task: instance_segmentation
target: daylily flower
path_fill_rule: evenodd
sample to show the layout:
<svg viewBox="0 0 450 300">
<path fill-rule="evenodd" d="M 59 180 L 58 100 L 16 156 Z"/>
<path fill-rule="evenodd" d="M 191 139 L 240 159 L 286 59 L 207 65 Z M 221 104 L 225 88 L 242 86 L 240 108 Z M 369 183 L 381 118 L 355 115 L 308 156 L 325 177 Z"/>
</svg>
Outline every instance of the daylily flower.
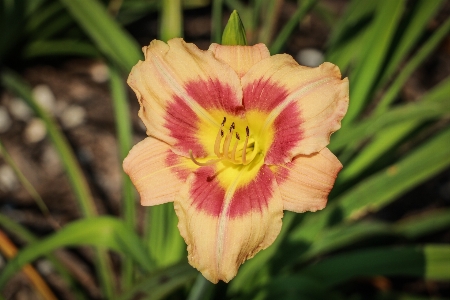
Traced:
<svg viewBox="0 0 450 300">
<path fill-rule="evenodd" d="M 342 79 L 338 67 L 327 62 L 316 68 L 301 67 L 291 56 L 284 54 L 271 56 L 265 45 L 245 46 L 226 46 L 212 44 L 206 52 L 180 39 L 173 39 L 165 43 L 156 39 L 144 48 L 145 61 L 140 61 L 132 70 L 127 81 L 136 94 L 140 104 L 139 115 L 146 127 L 148 137 L 135 146 L 124 161 L 124 168 L 140 194 L 142 205 L 156 205 L 173 201 L 179 221 L 178 228 L 187 245 L 189 262 L 213 283 L 232 280 L 242 263 L 273 243 L 281 229 L 283 210 L 298 212 L 315 211 L 325 207 L 328 195 L 342 166 L 338 160 L 326 147 L 329 142 L 330 134 L 340 128 L 340 122 L 348 108 L 348 79 Z"/>
</svg>

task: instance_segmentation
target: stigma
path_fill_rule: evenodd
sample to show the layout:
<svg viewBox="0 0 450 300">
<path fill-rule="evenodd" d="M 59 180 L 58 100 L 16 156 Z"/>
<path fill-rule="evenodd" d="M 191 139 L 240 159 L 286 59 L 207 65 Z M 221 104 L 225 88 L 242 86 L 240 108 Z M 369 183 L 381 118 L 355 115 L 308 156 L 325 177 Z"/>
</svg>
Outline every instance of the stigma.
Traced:
<svg viewBox="0 0 450 300">
<path fill-rule="evenodd" d="M 236 131 L 236 126 L 234 122 L 232 122 L 228 130 L 224 131 L 224 129 L 226 122 L 226 117 L 224 117 L 215 139 L 214 148 L 214 152 L 218 159 L 212 159 L 205 162 L 199 162 L 193 157 L 192 150 L 189 150 L 189 154 L 192 161 L 196 164 L 200 166 L 206 166 L 214 164 L 221 161 L 227 161 L 237 165 L 247 165 L 252 161 L 248 159 L 247 152 L 248 144 L 250 133 L 248 126 L 245 129 L 245 138 L 242 142 L 240 133 Z M 238 146 L 242 143 L 242 149 Z"/>
</svg>

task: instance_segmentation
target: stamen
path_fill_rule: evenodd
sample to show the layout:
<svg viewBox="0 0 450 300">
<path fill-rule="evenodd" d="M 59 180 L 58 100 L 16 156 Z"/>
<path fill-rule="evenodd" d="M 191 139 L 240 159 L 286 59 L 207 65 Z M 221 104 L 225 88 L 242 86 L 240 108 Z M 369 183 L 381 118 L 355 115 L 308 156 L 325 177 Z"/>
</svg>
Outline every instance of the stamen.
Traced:
<svg viewBox="0 0 450 300">
<path fill-rule="evenodd" d="M 246 130 L 246 139 L 245 139 L 243 148 L 242 153 L 242 164 L 245 165 L 247 164 L 246 157 L 246 152 L 249 136 L 249 129 L 247 125 Z"/>
<path fill-rule="evenodd" d="M 223 149 L 223 157 L 227 158 L 227 159 L 229 158 L 228 154 L 231 141 L 233 135 L 234 127 L 235 127 L 234 122 L 233 122 L 230 128 L 230 132 L 227 135 L 224 142 Z"/>
<path fill-rule="evenodd" d="M 220 129 L 217 135 L 216 134 L 216 138 L 214 146 L 214 153 L 215 153 L 217 157 L 221 158 L 222 156 L 222 154 L 220 152 L 220 146 L 223 135 L 223 130 Z"/>
<path fill-rule="evenodd" d="M 201 166 L 207 166 L 212 165 L 222 160 L 223 159 L 217 159 L 209 160 L 203 163 L 200 162 L 196 160 L 193 156 L 192 150 L 189 150 L 189 155 L 191 159 L 196 165 Z"/>
<path fill-rule="evenodd" d="M 218 156 L 220 158 L 222 157 L 222 153 L 220 153 L 220 147 L 221 141 L 224 135 L 224 132 L 222 128 L 223 128 L 226 121 L 226 117 L 224 117 L 219 130 L 218 134 L 217 134 L 214 146 L 214 151 L 217 157 Z"/>
<path fill-rule="evenodd" d="M 226 122 L 226 117 L 224 117 L 218 132 L 217 133 L 214 146 L 214 152 L 218 159 L 211 159 L 205 162 L 199 162 L 193 155 L 192 150 L 189 150 L 189 155 L 192 162 L 199 166 L 207 166 L 215 164 L 218 162 L 226 160 L 235 164 L 241 164 L 246 165 L 251 162 L 252 158 L 247 163 L 247 149 L 250 132 L 248 126 L 246 128 L 246 137 L 243 145 L 242 152 L 242 156 L 241 160 L 236 160 L 236 154 L 239 144 L 241 140 L 240 136 L 238 132 L 235 133 L 236 140 L 231 150 L 230 147 L 236 127 L 234 121 L 229 128 L 229 133 L 227 133 L 221 150 L 222 140 L 224 136 L 224 132 L 223 128 Z"/>
<path fill-rule="evenodd" d="M 236 152 L 239 141 L 236 141 L 233 148 L 231 155 L 231 158 L 234 163 L 239 163 L 236 159 Z"/>
<path fill-rule="evenodd" d="M 224 135 L 223 129 L 222 129 L 226 121 L 226 117 L 224 117 L 224 118 L 218 133 L 216 136 L 216 138 L 214 146 L 214 152 L 220 159 L 222 156 L 222 154 L 220 152 L 220 144 L 222 139 Z"/>
</svg>

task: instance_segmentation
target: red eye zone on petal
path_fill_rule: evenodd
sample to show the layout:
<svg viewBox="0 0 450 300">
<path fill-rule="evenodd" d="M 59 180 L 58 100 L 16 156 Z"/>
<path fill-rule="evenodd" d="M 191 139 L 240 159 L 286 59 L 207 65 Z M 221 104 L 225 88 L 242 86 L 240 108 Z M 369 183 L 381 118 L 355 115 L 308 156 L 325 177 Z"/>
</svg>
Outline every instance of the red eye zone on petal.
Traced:
<svg viewBox="0 0 450 300">
<path fill-rule="evenodd" d="M 166 110 L 165 123 L 164 127 L 169 130 L 169 135 L 176 141 L 174 146 L 179 152 L 183 152 L 187 155 L 191 149 L 195 157 L 203 157 L 208 153 L 199 142 L 197 136 L 199 130 L 200 116 L 186 103 L 186 99 L 174 94 L 172 100 L 168 105 Z M 187 94 L 195 101 L 195 105 L 198 105 L 207 111 L 212 110 L 219 109 L 230 115 L 241 115 L 243 110 L 241 103 L 241 99 L 236 99 L 236 94 L 229 85 L 218 80 L 197 80 L 186 83 L 185 88 Z M 226 122 L 226 117 L 224 117 L 222 122 L 223 126 Z"/>
<path fill-rule="evenodd" d="M 249 183 L 237 188 L 230 200 L 228 214 L 230 218 L 233 218 L 247 214 L 251 211 L 260 212 L 267 208 L 268 201 L 272 196 L 272 187 L 274 178 L 269 168 L 264 171 L 258 172 L 256 177 Z M 215 169 L 211 167 L 203 167 L 196 172 L 196 177 L 192 184 L 190 191 L 193 202 L 196 208 L 211 215 L 216 216 L 223 212 L 224 200 L 226 191 L 220 183 L 215 173 Z"/>
</svg>

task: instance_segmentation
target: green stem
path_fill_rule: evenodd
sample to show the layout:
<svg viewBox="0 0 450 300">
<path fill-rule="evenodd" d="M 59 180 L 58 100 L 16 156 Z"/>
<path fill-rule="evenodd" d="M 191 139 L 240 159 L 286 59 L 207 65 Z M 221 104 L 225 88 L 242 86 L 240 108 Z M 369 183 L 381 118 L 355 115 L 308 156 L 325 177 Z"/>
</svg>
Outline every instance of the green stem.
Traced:
<svg viewBox="0 0 450 300">
<path fill-rule="evenodd" d="M 53 143 L 60 157 L 68 177 L 73 190 L 78 201 L 79 206 L 83 214 L 87 217 L 92 217 L 98 214 L 97 213 L 93 199 L 82 171 L 68 142 L 65 137 L 61 132 L 55 120 L 43 109 L 37 104 L 32 95 L 31 88 L 15 74 L 8 70 L 4 70 L 2 74 L 2 83 L 5 87 L 24 99 L 24 100 L 34 111 L 38 117 L 40 117 L 45 124 L 47 128 L 49 136 Z"/>
<path fill-rule="evenodd" d="M 98 214 L 86 180 L 82 171 L 68 142 L 54 119 L 37 103 L 32 95 L 31 88 L 16 75 L 12 71 L 4 70 L 1 75 L 2 85 L 24 99 L 28 105 L 32 108 L 37 116 L 40 117 L 45 124 L 50 138 L 59 155 L 79 205 L 81 211 L 86 218 L 93 218 Z M 112 284 L 113 280 L 108 257 L 106 251 L 98 249 L 96 251 L 100 276 L 101 285 L 106 298 L 112 299 L 114 294 Z"/>
<path fill-rule="evenodd" d="M 292 33 L 296 27 L 306 14 L 313 8 L 316 3 L 317 5 L 317 0 L 305 0 L 302 5 L 298 7 L 296 11 L 283 28 L 273 42 L 269 49 L 271 54 L 276 54 L 281 52 Z"/>
<path fill-rule="evenodd" d="M 212 5 L 212 30 L 211 28 L 212 33 L 211 40 L 215 43 L 219 43 L 221 42 L 222 32 L 222 22 L 223 4 L 223 0 L 213 0 Z"/>
<path fill-rule="evenodd" d="M 160 39 L 164 41 L 168 41 L 170 39 L 183 36 L 183 18 L 182 11 L 181 0 L 164 0 L 161 4 L 161 9 L 160 30 L 159 28 L 160 35 Z"/>
<path fill-rule="evenodd" d="M 375 109 L 374 115 L 380 116 L 385 113 L 389 106 L 395 99 L 406 82 L 411 75 L 424 60 L 429 57 L 430 54 L 448 33 L 450 30 L 450 18 L 445 23 L 440 26 L 436 31 L 422 46 L 418 51 L 416 55 L 402 68 L 400 72 Z"/>
<path fill-rule="evenodd" d="M 208 294 L 210 293 L 213 287 L 212 283 L 207 280 L 200 274 L 198 274 L 194 284 L 191 290 L 187 299 L 188 300 L 203 300 L 207 299 Z"/>
<path fill-rule="evenodd" d="M 52 217 L 47 206 L 42 198 L 20 169 L 9 154 L 0 139 L 0 152 L 2 156 L 5 161 L 13 170 L 22 185 L 33 199 L 36 203 L 42 213 L 51 224 L 56 229 L 60 227 L 59 225 Z"/>
<path fill-rule="evenodd" d="M 119 70 L 116 66 L 110 65 L 109 69 L 110 75 L 110 85 L 113 107 L 115 116 L 116 130 L 118 138 L 119 158 L 120 162 L 124 160 L 131 148 L 132 144 L 132 134 L 131 121 L 129 113 L 129 109 L 124 82 Z M 125 222 L 130 229 L 133 230 L 135 226 L 135 201 L 133 187 L 129 177 L 121 170 L 120 170 L 122 177 L 122 187 L 123 209 Z M 131 258 L 125 258 L 123 266 L 122 287 L 125 291 L 132 285 L 133 267 Z"/>
</svg>

